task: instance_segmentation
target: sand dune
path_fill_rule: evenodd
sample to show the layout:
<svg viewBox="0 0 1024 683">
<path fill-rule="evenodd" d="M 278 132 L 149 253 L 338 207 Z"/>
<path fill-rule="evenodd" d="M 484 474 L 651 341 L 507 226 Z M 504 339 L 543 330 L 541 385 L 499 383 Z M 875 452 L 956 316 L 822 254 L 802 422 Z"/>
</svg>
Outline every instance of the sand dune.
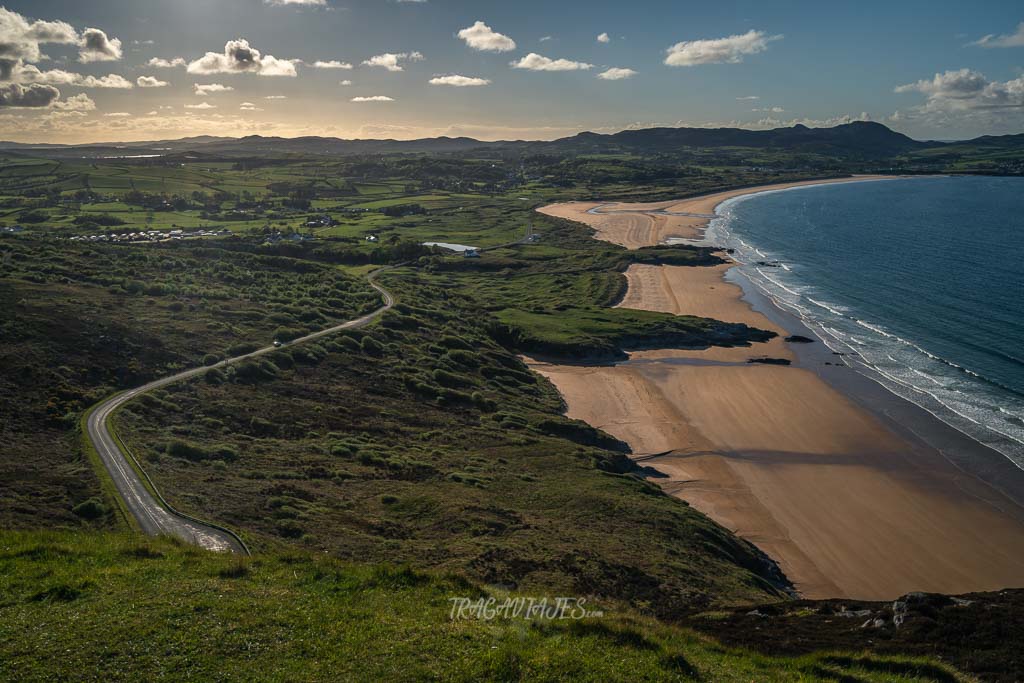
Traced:
<svg viewBox="0 0 1024 683">
<path fill-rule="evenodd" d="M 954 593 L 1024 585 L 1024 511 L 1002 495 L 948 463 L 937 451 L 897 435 L 880 418 L 862 409 L 808 368 L 746 364 L 750 356 L 795 357 L 788 344 L 779 339 L 745 348 L 698 351 L 660 350 L 632 354 L 630 360 L 611 367 L 562 366 L 533 362 L 533 368 L 550 379 L 566 398 L 569 415 L 599 427 L 630 444 L 636 457 L 667 475 L 657 480 L 664 488 L 761 547 L 775 559 L 805 596 L 889 599 L 914 590 Z M 787 333 L 744 302 L 742 288 L 721 279 L 729 266 L 707 268 L 634 266 L 626 273 L 631 287 L 621 306 L 712 317 Z M 544 212 L 592 224 L 600 238 L 631 246 L 692 225 L 692 217 L 586 213 L 597 203 L 573 203 L 544 208 Z M 709 213 L 720 201 L 753 189 L 663 204 L 675 211 Z"/>
</svg>

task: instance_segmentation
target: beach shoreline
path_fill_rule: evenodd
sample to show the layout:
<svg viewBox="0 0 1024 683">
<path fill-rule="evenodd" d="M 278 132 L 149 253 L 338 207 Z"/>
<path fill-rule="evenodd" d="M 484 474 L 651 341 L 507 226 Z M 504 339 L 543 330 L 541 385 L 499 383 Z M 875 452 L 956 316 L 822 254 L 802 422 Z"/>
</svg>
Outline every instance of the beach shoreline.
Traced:
<svg viewBox="0 0 1024 683">
<path fill-rule="evenodd" d="M 530 363 L 563 393 L 570 417 L 582 419 L 629 443 L 636 459 L 664 474 L 653 481 L 750 541 L 776 560 L 803 596 L 890 599 L 914 590 L 954 593 L 1024 585 L 1024 478 L 1014 464 L 845 364 L 801 322 L 728 265 L 715 267 L 633 265 L 626 274 L 630 285 L 620 306 L 708 317 L 774 330 L 779 336 L 770 342 L 749 347 L 634 352 L 625 362 L 599 367 Z M 812 182 L 753 187 L 688 199 L 637 205 L 578 202 L 542 207 L 542 212 L 586 223 L 596 230 L 595 237 L 633 248 L 675 239 L 702 240 L 716 206 L 737 197 L 824 183 Z M 753 356 L 789 360 L 790 366 L 748 363 Z M 783 338 L 794 333 L 818 340 L 810 344 L 786 343 Z M 859 182 L 891 176 L 833 179 L 825 182 Z"/>
</svg>

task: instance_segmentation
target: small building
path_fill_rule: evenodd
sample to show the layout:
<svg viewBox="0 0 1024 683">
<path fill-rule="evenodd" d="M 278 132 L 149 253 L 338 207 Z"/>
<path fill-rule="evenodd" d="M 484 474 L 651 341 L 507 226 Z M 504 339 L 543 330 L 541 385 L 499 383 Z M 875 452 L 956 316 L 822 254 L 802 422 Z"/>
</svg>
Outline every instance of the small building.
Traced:
<svg viewBox="0 0 1024 683">
<path fill-rule="evenodd" d="M 480 252 L 476 249 L 467 249 L 463 251 L 463 258 L 480 258 Z"/>
</svg>

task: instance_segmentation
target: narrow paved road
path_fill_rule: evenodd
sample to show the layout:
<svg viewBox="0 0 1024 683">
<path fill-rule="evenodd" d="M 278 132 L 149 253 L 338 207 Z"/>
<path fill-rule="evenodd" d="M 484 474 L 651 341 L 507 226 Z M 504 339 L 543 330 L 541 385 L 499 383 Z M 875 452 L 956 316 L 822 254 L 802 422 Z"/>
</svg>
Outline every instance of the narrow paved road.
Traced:
<svg viewBox="0 0 1024 683">
<path fill-rule="evenodd" d="M 142 394 L 172 383 L 200 375 L 214 368 L 220 368 L 272 352 L 278 348 L 271 345 L 246 354 L 224 360 L 212 365 L 187 370 L 112 396 L 96 406 L 87 420 L 87 433 L 130 513 L 138 522 L 143 532 L 149 535 L 172 535 L 212 551 L 247 553 L 245 546 L 230 532 L 203 523 L 177 512 L 151 494 L 137 471 L 130 465 L 129 456 L 121 450 L 108 425 L 108 419 L 120 406 Z M 387 268 L 381 268 L 368 275 L 369 285 L 382 294 L 383 305 L 368 315 L 292 340 L 287 346 L 308 342 L 340 331 L 365 326 L 393 307 L 394 300 L 391 294 L 374 281 L 374 277 Z"/>
</svg>

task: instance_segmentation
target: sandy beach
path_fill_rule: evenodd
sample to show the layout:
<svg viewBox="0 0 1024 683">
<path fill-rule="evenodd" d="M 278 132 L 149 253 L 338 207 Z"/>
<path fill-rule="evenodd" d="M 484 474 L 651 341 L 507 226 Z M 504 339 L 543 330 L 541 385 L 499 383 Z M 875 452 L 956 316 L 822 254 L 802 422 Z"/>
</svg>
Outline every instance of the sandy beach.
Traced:
<svg viewBox="0 0 1024 683">
<path fill-rule="evenodd" d="M 533 362 L 532 367 L 550 379 L 565 397 L 569 413 L 629 443 L 636 459 L 664 474 L 653 481 L 758 546 L 776 560 L 801 594 L 813 598 L 891 599 L 913 590 L 956 593 L 1024 586 L 1024 511 L 1014 501 L 951 463 L 942 454 L 864 407 L 823 377 L 783 336 L 800 332 L 765 316 L 749 304 L 742 288 L 723 279 L 730 265 L 712 267 L 632 266 L 627 274 L 629 289 L 620 306 L 741 322 L 780 333 L 773 341 L 744 348 L 696 350 L 660 350 L 632 353 L 629 360 L 612 366 L 570 366 Z M 710 214 L 721 201 L 746 193 L 795 185 L 751 188 L 684 200 L 641 205 L 576 202 L 541 208 L 541 212 L 586 223 L 596 230 L 596 237 L 631 248 L 658 243 L 668 237 L 698 238 L 709 221 L 706 217 L 670 214 Z M 767 357 L 791 359 L 792 366 L 748 364 L 748 358 Z"/>
</svg>

